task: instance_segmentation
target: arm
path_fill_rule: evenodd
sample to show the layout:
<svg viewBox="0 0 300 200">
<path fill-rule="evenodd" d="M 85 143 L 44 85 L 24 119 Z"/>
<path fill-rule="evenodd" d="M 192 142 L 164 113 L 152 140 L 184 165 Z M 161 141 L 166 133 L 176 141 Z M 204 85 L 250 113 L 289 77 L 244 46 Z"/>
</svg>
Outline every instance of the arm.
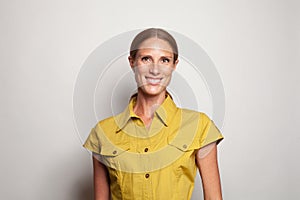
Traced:
<svg viewBox="0 0 300 200">
<path fill-rule="evenodd" d="M 196 163 L 200 173 L 202 181 L 204 197 L 205 200 L 222 200 L 222 196 L 220 180 L 218 165 L 217 158 L 217 147 L 216 143 L 212 143 L 206 147 L 204 147 L 206 152 L 204 155 L 201 147 L 201 149 L 197 151 L 196 156 Z"/>
<path fill-rule="evenodd" d="M 94 200 L 109 200 L 110 198 L 109 180 L 107 168 L 100 162 L 93 155 L 93 160 L 94 178 Z"/>
</svg>

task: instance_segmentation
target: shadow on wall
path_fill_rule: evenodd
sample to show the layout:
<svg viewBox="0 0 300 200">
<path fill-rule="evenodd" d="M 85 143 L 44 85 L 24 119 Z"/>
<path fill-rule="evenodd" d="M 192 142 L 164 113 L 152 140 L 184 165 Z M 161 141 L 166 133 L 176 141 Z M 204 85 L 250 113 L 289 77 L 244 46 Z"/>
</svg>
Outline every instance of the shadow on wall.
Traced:
<svg viewBox="0 0 300 200">
<path fill-rule="evenodd" d="M 87 177 L 83 177 L 79 178 L 77 182 L 76 181 L 72 189 L 73 190 L 72 194 L 74 194 L 72 198 L 68 198 L 71 200 L 92 200 L 94 199 L 93 192 L 93 183 L 91 180 L 93 179 L 89 176 L 85 176 Z M 93 170 L 91 169 L 90 169 L 91 171 Z"/>
<path fill-rule="evenodd" d="M 38 197 L 34 199 L 53 200 L 93 200 L 93 189 L 92 166 L 92 161 L 85 151 L 78 152 L 79 155 L 66 155 L 64 159 L 60 160 L 60 162 L 57 160 L 50 165 L 44 166 L 45 170 L 39 180 L 39 187 L 36 191 L 36 197 Z"/>
</svg>

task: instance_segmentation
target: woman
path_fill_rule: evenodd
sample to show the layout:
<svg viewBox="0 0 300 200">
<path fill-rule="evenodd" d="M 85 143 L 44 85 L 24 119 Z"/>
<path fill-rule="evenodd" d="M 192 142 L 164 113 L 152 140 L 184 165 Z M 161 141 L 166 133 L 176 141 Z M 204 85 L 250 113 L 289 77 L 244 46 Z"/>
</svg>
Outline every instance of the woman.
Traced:
<svg viewBox="0 0 300 200">
<path fill-rule="evenodd" d="M 222 199 L 220 180 L 217 161 L 217 144 L 224 138 L 214 124 L 204 113 L 178 108 L 173 101 L 166 89 L 171 79 L 172 71 L 176 69 L 178 62 L 178 48 L 175 40 L 167 31 L 160 29 L 151 28 L 143 31 L 134 38 L 130 48 L 129 63 L 134 73 L 138 89 L 137 94 L 133 95 L 127 108 L 119 115 L 102 120 L 94 127 L 85 143 L 84 147 L 93 152 L 94 181 L 95 195 L 95 200 L 110 199 L 139 199 L 186 200 L 191 198 L 197 167 L 202 179 L 203 191 L 205 200 L 213 199 L 215 200 Z"/>
</svg>

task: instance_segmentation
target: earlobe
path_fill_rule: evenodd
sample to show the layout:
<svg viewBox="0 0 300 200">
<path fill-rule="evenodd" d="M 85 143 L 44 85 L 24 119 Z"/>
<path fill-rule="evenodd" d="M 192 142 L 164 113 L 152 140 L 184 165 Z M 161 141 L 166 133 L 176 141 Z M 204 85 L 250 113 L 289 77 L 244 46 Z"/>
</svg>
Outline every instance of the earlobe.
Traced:
<svg viewBox="0 0 300 200">
<path fill-rule="evenodd" d="M 175 70 L 179 61 L 178 59 L 177 59 L 174 64 L 174 70 Z"/>
</svg>

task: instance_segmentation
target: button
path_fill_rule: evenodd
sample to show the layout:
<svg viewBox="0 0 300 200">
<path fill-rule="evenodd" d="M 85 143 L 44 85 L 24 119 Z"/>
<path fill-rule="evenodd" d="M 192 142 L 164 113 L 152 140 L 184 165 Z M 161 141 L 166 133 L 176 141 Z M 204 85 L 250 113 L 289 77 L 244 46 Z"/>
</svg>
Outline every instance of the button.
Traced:
<svg viewBox="0 0 300 200">
<path fill-rule="evenodd" d="M 146 173 L 148 174 L 145 174 L 145 178 L 149 178 L 150 174 Z"/>
<path fill-rule="evenodd" d="M 146 148 L 145 147 L 144 152 L 148 152 L 148 150 L 150 149 Z"/>
<path fill-rule="evenodd" d="M 117 151 L 116 150 L 114 151 L 113 152 L 114 155 L 117 154 Z"/>
<path fill-rule="evenodd" d="M 184 143 L 183 148 L 186 149 L 187 147 L 186 143 L 185 145 Z"/>
</svg>

